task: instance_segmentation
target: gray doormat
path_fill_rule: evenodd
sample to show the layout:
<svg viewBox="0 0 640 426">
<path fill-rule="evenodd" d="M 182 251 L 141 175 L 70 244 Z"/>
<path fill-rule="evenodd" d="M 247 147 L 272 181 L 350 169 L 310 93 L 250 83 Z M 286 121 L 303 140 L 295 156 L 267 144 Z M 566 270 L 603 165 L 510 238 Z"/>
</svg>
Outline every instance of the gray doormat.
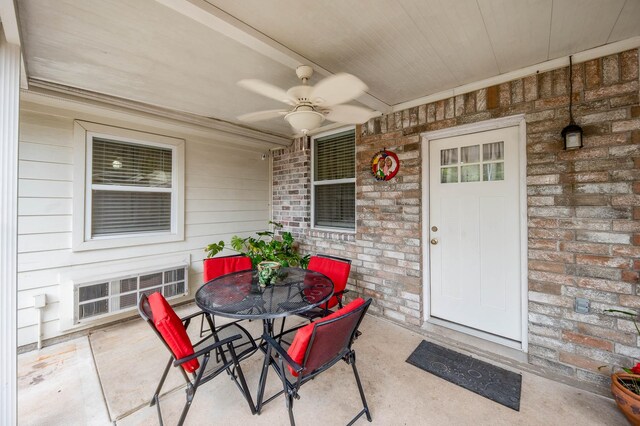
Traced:
<svg viewBox="0 0 640 426">
<path fill-rule="evenodd" d="M 423 340 L 406 361 L 411 364 L 459 386 L 499 403 L 514 410 L 519 412 L 522 376 L 485 362 Z"/>
</svg>

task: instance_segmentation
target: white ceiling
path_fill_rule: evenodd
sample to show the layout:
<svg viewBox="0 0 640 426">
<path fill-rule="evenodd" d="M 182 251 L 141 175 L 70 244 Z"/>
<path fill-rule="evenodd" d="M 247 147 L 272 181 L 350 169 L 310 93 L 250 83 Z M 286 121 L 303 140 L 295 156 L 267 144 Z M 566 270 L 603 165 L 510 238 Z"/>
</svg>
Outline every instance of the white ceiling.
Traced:
<svg viewBox="0 0 640 426">
<path fill-rule="evenodd" d="M 18 3 L 27 72 L 30 79 L 55 83 L 183 112 L 234 122 L 239 114 L 282 107 L 279 103 L 241 89 L 235 83 L 242 78 L 258 78 L 284 88 L 298 84 L 293 70 L 301 63 L 313 64 L 318 73 L 312 83 L 331 73 L 348 72 L 357 76 L 369 86 L 368 93 L 358 99 L 361 103 L 378 110 L 455 87 L 600 46 L 640 35 L 640 0 L 326 0 L 322 1 L 271 0 L 22 0 Z M 252 124 L 253 129 L 290 136 L 292 131 L 282 119 Z"/>
</svg>

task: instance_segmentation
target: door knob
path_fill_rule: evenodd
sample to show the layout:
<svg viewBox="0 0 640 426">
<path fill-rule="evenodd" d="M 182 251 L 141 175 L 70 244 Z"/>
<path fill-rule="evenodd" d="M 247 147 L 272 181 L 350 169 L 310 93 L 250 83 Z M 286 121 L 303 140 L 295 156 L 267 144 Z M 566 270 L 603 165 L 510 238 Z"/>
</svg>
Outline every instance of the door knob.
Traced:
<svg viewBox="0 0 640 426">
<path fill-rule="evenodd" d="M 437 245 L 438 243 L 438 239 L 434 238 L 433 237 L 430 241 L 432 245 Z"/>
</svg>

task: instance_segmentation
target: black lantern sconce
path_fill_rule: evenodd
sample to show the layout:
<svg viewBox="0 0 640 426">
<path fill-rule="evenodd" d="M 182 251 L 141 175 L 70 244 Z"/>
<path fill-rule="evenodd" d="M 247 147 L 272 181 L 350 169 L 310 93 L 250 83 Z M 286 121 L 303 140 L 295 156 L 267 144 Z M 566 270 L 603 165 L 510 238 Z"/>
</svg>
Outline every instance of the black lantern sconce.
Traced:
<svg viewBox="0 0 640 426">
<path fill-rule="evenodd" d="M 582 147 L 582 137 L 583 133 L 582 128 L 575 123 L 572 114 L 572 99 L 573 95 L 572 86 L 572 55 L 569 58 L 570 65 L 569 69 L 570 73 L 569 80 L 569 103 L 570 123 L 562 130 L 561 134 L 564 140 L 564 149 L 567 150 L 578 149 Z"/>
</svg>

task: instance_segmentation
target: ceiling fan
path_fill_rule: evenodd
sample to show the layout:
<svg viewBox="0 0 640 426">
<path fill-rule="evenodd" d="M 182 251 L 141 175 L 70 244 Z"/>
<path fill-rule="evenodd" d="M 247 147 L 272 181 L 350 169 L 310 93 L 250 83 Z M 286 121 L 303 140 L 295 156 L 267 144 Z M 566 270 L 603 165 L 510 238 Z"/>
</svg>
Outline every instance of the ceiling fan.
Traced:
<svg viewBox="0 0 640 426">
<path fill-rule="evenodd" d="M 351 105 L 342 104 L 354 99 L 366 91 L 367 87 L 361 80 L 351 74 L 339 73 L 325 78 L 314 86 L 309 86 L 308 81 L 313 73 L 313 67 L 305 65 L 296 68 L 296 73 L 302 84 L 285 90 L 260 80 L 254 79 L 239 80 L 238 85 L 244 88 L 259 94 L 290 105 L 290 109 L 280 109 L 255 112 L 242 115 L 237 117 L 240 121 L 252 122 L 282 117 L 296 130 L 304 134 L 318 127 L 325 119 L 339 123 L 352 124 L 360 124 L 366 122 L 378 113 L 367 108 Z"/>
</svg>

